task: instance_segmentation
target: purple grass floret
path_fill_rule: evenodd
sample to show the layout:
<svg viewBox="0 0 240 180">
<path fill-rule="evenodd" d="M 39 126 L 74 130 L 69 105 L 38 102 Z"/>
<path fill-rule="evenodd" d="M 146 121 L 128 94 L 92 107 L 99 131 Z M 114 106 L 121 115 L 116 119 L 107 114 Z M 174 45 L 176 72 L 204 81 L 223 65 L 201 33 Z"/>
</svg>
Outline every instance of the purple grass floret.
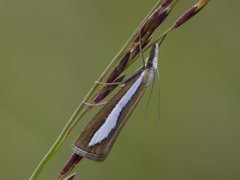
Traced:
<svg viewBox="0 0 240 180">
<path fill-rule="evenodd" d="M 60 176 L 58 177 L 62 177 L 64 176 L 73 169 L 75 165 L 79 163 L 82 158 L 82 157 L 74 153 L 72 153 L 72 154 L 65 164 L 60 173 Z"/>
<path fill-rule="evenodd" d="M 153 13 L 147 20 L 143 27 L 143 32 L 145 33 L 144 35 L 148 33 L 151 34 L 153 33 L 160 24 L 162 24 L 169 14 L 171 7 L 164 8 L 160 7 L 156 9 Z"/>
<path fill-rule="evenodd" d="M 173 24 L 174 28 L 176 28 L 180 26 L 190 19 L 191 18 L 196 14 L 203 8 L 205 7 L 203 6 L 206 6 L 209 1 L 210 0 L 199 0 L 196 4 L 189 9 L 180 16 L 174 24 L 174 26 Z"/>
<path fill-rule="evenodd" d="M 114 69 L 108 78 L 106 82 L 108 83 L 112 83 L 121 73 L 124 69 L 127 64 L 131 54 L 131 52 L 127 52 L 124 56 L 120 62 Z"/>
</svg>

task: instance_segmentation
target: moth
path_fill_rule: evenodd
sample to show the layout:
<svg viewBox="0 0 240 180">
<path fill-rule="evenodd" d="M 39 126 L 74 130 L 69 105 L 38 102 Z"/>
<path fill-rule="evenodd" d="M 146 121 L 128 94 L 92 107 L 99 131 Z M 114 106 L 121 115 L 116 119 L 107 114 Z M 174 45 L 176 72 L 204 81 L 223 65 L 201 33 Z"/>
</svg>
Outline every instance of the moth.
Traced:
<svg viewBox="0 0 240 180">
<path fill-rule="evenodd" d="M 146 89 L 151 83 L 153 81 L 155 70 L 157 69 L 158 53 L 158 44 L 154 44 L 150 52 L 150 54 L 144 67 L 139 70 L 129 79 L 124 84 L 121 90 L 117 94 L 113 96 L 105 106 L 101 108 L 87 125 L 82 132 L 73 145 L 73 152 L 78 155 L 84 157 L 98 161 L 103 161 L 108 155 L 113 145 L 122 129 L 144 93 Z"/>
</svg>

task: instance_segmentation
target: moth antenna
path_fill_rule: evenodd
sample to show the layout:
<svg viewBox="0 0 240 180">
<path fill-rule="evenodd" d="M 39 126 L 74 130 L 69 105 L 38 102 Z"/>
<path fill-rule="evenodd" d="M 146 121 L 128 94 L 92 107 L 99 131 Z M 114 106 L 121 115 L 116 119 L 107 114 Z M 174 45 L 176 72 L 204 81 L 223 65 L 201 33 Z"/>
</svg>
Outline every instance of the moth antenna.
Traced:
<svg viewBox="0 0 240 180">
<path fill-rule="evenodd" d="M 153 84 L 152 82 L 150 93 L 147 101 L 146 108 L 144 115 L 144 120 L 146 118 L 149 110 L 149 106 L 151 101 L 153 90 L 154 86 L 155 76 L 153 76 Z"/>
<path fill-rule="evenodd" d="M 157 101 L 158 113 L 158 117 L 159 127 L 160 125 L 160 91 L 161 93 L 160 88 L 160 83 L 161 85 L 160 80 L 160 73 L 158 67 L 155 72 L 157 73 L 157 78 L 158 76 L 157 83 Z"/>
</svg>

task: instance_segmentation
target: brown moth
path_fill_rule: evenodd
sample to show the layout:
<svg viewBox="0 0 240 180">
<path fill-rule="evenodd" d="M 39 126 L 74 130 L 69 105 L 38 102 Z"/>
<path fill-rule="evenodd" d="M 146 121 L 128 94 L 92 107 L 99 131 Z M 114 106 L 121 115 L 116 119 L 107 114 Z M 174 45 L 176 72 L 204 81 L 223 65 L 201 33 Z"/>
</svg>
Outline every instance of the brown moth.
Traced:
<svg viewBox="0 0 240 180">
<path fill-rule="evenodd" d="M 82 132 L 73 145 L 73 152 L 78 155 L 84 157 L 98 161 L 103 161 L 109 154 L 110 150 L 118 136 L 121 130 L 135 108 L 145 91 L 148 86 L 152 81 L 154 76 L 155 70 L 157 69 L 158 51 L 158 44 L 154 44 L 150 53 L 150 56 L 148 57 L 146 65 L 135 73 L 131 78 L 129 78 L 120 91 L 110 99 L 108 103 L 103 107 L 100 110 L 92 119 L 87 125 Z"/>
</svg>

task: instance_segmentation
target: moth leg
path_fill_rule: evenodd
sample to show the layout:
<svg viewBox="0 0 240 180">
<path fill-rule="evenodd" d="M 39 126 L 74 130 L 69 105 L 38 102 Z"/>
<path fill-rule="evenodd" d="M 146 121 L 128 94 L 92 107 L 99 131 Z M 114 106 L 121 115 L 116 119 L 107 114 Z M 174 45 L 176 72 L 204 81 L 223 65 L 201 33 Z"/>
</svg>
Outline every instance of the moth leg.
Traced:
<svg viewBox="0 0 240 180">
<path fill-rule="evenodd" d="M 83 101 L 82 103 L 85 105 L 92 107 L 95 107 L 104 105 L 108 103 L 108 102 L 97 103 L 97 104 L 85 102 Z"/>
<path fill-rule="evenodd" d="M 115 82 L 109 83 L 103 82 L 95 81 L 96 84 L 103 85 L 112 86 L 116 85 L 120 85 L 123 83 L 119 82 Z"/>
</svg>

